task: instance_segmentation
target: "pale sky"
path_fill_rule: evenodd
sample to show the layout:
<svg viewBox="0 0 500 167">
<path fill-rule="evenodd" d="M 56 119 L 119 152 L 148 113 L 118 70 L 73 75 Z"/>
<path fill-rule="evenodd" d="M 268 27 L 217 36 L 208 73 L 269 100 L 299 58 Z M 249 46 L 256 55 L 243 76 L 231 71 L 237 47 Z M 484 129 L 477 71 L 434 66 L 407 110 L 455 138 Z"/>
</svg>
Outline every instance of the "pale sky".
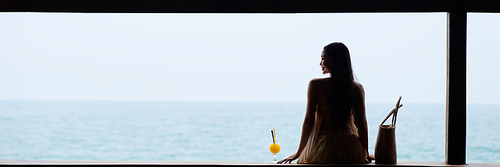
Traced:
<svg viewBox="0 0 500 167">
<path fill-rule="evenodd" d="M 336 14 L 99 14 L 77 13 L 72 14 L 58 13 L 0 13 L 0 100 L 148 100 L 171 101 L 253 101 L 276 102 L 305 102 L 308 81 L 313 78 L 323 77 L 319 64 L 321 50 L 326 45 L 335 41 L 344 42 L 350 50 L 355 75 L 365 88 L 367 102 L 394 102 L 402 95 L 406 103 L 446 103 L 446 13 L 377 14 L 373 13 L 355 14 L 340 13 Z M 468 14 L 468 103 L 500 103 L 500 66 L 500 14 Z"/>
</svg>

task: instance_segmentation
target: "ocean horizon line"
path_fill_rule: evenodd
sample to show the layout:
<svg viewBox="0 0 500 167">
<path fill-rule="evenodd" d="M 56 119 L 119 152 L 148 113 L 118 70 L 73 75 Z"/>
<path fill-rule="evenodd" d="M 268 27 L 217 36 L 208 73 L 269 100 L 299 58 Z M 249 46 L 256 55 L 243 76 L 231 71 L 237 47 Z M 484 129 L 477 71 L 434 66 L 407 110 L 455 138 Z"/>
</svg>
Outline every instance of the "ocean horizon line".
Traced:
<svg viewBox="0 0 500 167">
<path fill-rule="evenodd" d="M 87 99 L 0 99 L 0 102 L 150 102 L 157 103 L 155 102 L 178 103 L 262 103 L 260 104 L 267 103 L 274 103 L 278 104 L 289 103 L 293 103 L 297 104 L 299 103 L 306 104 L 306 100 L 302 101 L 243 101 L 233 100 L 235 101 L 227 100 L 113 100 L 115 99 L 109 100 Z M 423 105 L 423 104 L 432 105 L 446 105 L 446 102 L 405 102 L 403 99 L 402 104 Z M 476 102 L 468 102 L 467 105 L 500 105 L 500 103 Z M 396 102 L 376 101 L 366 101 L 365 104 L 391 104 Z"/>
</svg>

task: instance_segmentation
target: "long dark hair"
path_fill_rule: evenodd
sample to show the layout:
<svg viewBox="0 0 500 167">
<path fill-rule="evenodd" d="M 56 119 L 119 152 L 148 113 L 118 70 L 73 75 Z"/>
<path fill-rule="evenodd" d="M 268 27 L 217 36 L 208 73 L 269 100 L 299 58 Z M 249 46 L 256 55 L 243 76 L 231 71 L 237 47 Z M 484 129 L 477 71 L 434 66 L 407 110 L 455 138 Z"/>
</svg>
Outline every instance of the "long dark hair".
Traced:
<svg viewBox="0 0 500 167">
<path fill-rule="evenodd" d="M 349 116 L 354 105 L 355 97 L 353 88 L 354 80 L 351 63 L 349 51 L 347 47 L 343 43 L 339 42 L 334 42 L 324 47 L 324 54 L 329 57 L 330 60 L 328 66 L 330 70 L 331 79 L 330 82 L 331 86 L 330 91 L 330 97 L 331 99 L 330 106 L 335 115 L 338 119 L 341 126 L 346 122 Z"/>
</svg>

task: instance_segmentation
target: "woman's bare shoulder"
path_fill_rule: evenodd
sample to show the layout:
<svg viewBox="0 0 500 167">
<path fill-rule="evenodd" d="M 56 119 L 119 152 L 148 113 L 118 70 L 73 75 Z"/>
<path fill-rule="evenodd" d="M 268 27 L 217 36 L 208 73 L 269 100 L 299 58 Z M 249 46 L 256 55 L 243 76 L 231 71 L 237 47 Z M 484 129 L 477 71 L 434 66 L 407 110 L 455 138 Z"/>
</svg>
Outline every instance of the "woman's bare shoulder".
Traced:
<svg viewBox="0 0 500 167">
<path fill-rule="evenodd" d="M 356 81 L 355 80 L 353 85 L 355 88 L 362 89 L 363 89 L 363 85 L 360 83 Z"/>
<path fill-rule="evenodd" d="M 329 78 L 313 78 L 313 80 L 312 78 L 310 82 L 327 82 L 331 79 Z"/>
<path fill-rule="evenodd" d="M 364 89 L 362 84 L 358 82 L 354 81 L 354 82 L 353 86 L 355 91 L 359 94 L 360 94 L 364 95 Z"/>
<path fill-rule="evenodd" d="M 316 87 L 323 87 L 325 85 L 329 84 L 329 82 L 330 78 L 313 78 L 315 79 L 311 79 L 309 83 L 309 86 Z"/>
</svg>

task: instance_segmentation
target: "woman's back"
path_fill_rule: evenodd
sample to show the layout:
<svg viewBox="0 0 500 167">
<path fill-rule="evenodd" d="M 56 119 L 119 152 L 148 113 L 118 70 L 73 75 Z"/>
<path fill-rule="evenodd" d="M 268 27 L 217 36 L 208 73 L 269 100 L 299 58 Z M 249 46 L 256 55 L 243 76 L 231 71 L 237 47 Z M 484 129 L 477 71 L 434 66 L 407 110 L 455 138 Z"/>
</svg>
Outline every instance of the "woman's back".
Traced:
<svg viewBox="0 0 500 167">
<path fill-rule="evenodd" d="M 351 110 L 337 111 L 332 111 L 331 102 L 330 88 L 331 90 L 330 78 L 322 78 L 318 79 L 314 79 L 312 83 L 313 83 L 316 91 L 318 104 L 316 113 L 323 117 L 323 121 L 321 126 L 320 131 L 344 131 L 348 130 L 355 129 L 351 123 L 353 114 Z M 359 91 L 359 83 L 354 82 L 353 87 L 354 98 Z M 342 112 L 349 116 L 339 119 L 339 114 L 335 114 L 335 112 Z"/>
<path fill-rule="evenodd" d="M 337 102 L 331 102 L 332 98 L 329 91 L 332 87 L 330 83 L 331 78 L 323 78 L 321 79 L 313 79 L 310 83 L 311 99 L 314 99 L 316 105 L 315 118 L 314 124 L 306 145 L 300 154 L 297 163 L 367 163 L 366 159 L 368 155 L 366 150 L 361 143 L 354 122 L 352 110 L 355 106 L 351 105 L 347 110 L 338 110 L 347 107 L 330 106 L 330 104 L 334 104 Z M 353 83 L 353 88 L 358 89 L 358 83 Z M 349 91 L 355 94 L 359 91 Z M 348 117 L 343 117 L 340 115 L 348 115 Z M 357 97 L 354 95 L 350 95 L 350 97 Z M 340 99 L 335 97 L 332 99 Z M 334 108 L 333 112 L 331 108 Z"/>
</svg>

